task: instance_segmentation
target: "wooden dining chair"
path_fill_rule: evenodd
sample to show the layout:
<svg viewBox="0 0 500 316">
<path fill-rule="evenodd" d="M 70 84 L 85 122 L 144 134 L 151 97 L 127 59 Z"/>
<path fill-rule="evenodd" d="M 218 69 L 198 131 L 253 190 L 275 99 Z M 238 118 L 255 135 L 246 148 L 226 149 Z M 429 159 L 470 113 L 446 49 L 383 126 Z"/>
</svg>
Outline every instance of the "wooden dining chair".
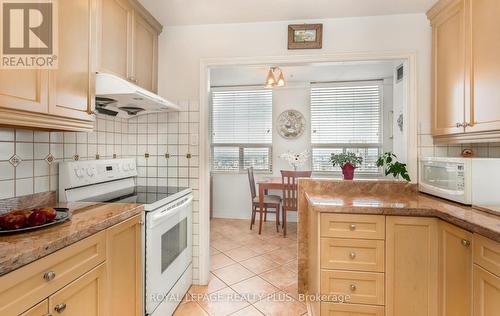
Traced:
<svg viewBox="0 0 500 316">
<path fill-rule="evenodd" d="M 289 171 L 281 170 L 283 189 L 282 212 L 282 216 L 283 234 L 286 238 L 286 219 L 287 211 L 292 211 L 297 212 L 298 208 L 298 178 L 310 178 L 312 174 L 312 171 Z"/>
<path fill-rule="evenodd" d="M 264 211 L 264 221 L 267 221 L 267 213 L 276 213 L 276 226 L 277 232 L 279 231 L 280 217 L 281 197 L 274 195 L 264 195 L 264 210 L 260 210 L 260 206 L 259 197 L 257 196 L 254 176 L 254 172 L 252 167 L 247 169 L 251 195 L 252 205 L 252 211 L 250 229 L 252 229 L 255 222 L 256 213 L 259 211 Z M 270 211 L 267 209 L 275 209 L 275 211 Z"/>
</svg>

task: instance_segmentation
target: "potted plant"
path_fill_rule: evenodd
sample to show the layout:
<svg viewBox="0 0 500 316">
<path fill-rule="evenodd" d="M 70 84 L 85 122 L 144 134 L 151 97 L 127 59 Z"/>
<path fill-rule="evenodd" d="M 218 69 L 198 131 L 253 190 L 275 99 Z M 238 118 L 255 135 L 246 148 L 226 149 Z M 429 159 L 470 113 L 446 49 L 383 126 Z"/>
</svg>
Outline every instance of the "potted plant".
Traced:
<svg viewBox="0 0 500 316">
<path fill-rule="evenodd" d="M 352 152 L 347 152 L 349 153 L 331 154 L 330 161 L 334 167 L 337 166 L 341 167 L 344 179 L 345 180 L 353 180 L 354 176 L 354 170 L 362 163 L 363 159 Z"/>
<path fill-rule="evenodd" d="M 390 152 L 386 152 L 378 158 L 377 163 L 377 167 L 384 167 L 386 177 L 390 174 L 395 178 L 399 179 L 400 177 L 409 182 L 411 181 L 409 174 L 406 167 L 407 165 L 398 161 L 397 162 L 397 157 L 394 153 Z"/>
</svg>

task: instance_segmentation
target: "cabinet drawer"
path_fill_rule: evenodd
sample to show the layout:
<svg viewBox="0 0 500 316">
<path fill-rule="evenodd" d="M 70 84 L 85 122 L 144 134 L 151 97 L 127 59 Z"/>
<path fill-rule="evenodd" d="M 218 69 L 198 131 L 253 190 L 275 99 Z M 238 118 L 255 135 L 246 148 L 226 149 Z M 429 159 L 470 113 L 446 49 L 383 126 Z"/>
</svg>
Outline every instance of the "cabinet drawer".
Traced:
<svg viewBox="0 0 500 316">
<path fill-rule="evenodd" d="M 369 304 L 378 305 L 384 305 L 384 273 L 359 272 L 343 271 L 331 270 L 333 271 L 321 270 L 321 294 L 326 295 L 335 295 L 339 296 L 346 295 L 350 295 L 349 303 Z"/>
<path fill-rule="evenodd" d="M 354 270 L 359 271 L 384 272 L 385 244 L 383 240 L 342 239 L 330 238 L 321 238 L 321 268 L 326 269 Z"/>
<path fill-rule="evenodd" d="M 363 215 L 341 214 L 333 214 L 323 213 L 321 216 L 321 237 L 335 237 L 344 238 L 367 239 L 379 239 L 383 240 L 385 237 L 385 216 L 377 215 Z"/>
<path fill-rule="evenodd" d="M 12 315 L 21 313 L 79 277 L 93 268 L 105 260 L 105 232 L 100 232 L 74 244 L 12 272 L 0 277 L 0 315 Z"/>
<path fill-rule="evenodd" d="M 495 275 L 500 276 L 500 243 L 494 241 L 480 235 L 474 233 L 473 238 L 473 242 L 474 262 Z"/>
<path fill-rule="evenodd" d="M 334 316 L 384 316 L 385 311 L 383 306 L 378 306 L 360 305 L 352 304 L 334 303 L 323 302 L 321 305 L 321 315 Z"/>
</svg>

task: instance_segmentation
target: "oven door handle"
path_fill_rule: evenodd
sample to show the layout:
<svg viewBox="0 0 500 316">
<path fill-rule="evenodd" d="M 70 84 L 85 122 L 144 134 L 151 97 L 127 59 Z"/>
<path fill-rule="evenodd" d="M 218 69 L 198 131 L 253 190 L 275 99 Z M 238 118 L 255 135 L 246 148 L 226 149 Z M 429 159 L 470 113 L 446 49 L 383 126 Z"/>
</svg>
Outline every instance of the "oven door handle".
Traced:
<svg viewBox="0 0 500 316">
<path fill-rule="evenodd" d="M 192 196 L 187 199 L 183 203 L 178 205 L 171 209 L 167 209 L 157 214 L 153 215 L 151 223 L 153 226 L 164 218 L 169 217 L 175 215 L 178 211 L 179 210 L 183 208 L 189 204 L 193 201 L 193 197 Z"/>
</svg>

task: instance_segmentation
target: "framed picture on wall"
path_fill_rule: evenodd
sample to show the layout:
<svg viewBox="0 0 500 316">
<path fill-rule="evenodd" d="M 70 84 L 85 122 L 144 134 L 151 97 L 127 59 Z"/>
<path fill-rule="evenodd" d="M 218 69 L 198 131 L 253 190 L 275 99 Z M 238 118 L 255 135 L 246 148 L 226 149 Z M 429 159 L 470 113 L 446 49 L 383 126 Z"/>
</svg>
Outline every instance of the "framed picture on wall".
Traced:
<svg viewBox="0 0 500 316">
<path fill-rule="evenodd" d="M 323 24 L 295 24 L 288 26 L 288 49 L 322 49 L 322 42 Z"/>
</svg>

